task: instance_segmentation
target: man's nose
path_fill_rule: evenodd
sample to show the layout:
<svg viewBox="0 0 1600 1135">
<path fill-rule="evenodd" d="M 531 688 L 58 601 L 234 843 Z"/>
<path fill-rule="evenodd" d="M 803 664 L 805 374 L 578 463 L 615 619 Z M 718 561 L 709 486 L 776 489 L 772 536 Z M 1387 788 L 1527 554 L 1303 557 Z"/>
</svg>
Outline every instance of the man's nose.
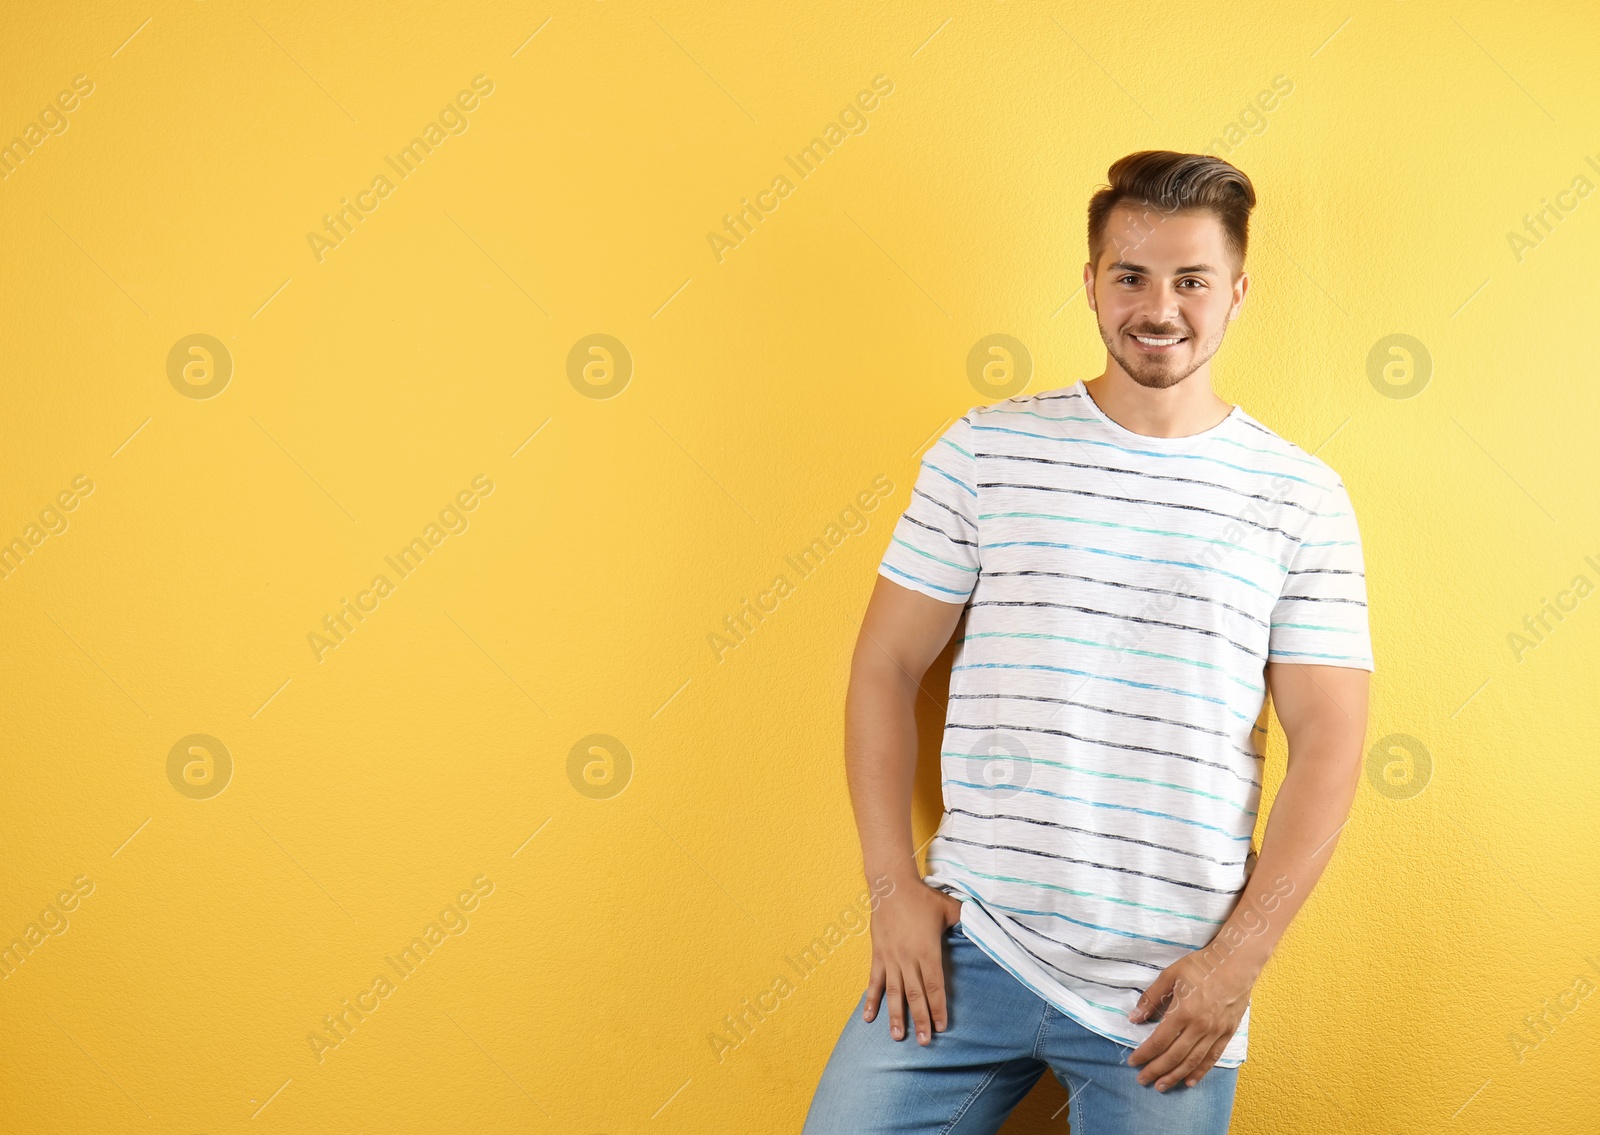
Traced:
<svg viewBox="0 0 1600 1135">
<path fill-rule="evenodd" d="M 1154 324 L 1176 326 L 1180 321 L 1180 298 L 1174 283 L 1158 283 L 1148 291 L 1144 316 Z"/>
</svg>

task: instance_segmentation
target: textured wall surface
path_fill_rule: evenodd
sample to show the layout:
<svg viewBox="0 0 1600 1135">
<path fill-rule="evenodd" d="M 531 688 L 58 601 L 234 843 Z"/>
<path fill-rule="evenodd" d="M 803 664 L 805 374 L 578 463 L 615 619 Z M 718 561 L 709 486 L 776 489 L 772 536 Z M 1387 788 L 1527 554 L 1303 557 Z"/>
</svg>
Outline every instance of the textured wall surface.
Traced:
<svg viewBox="0 0 1600 1135">
<path fill-rule="evenodd" d="M 1385 3 L 806 5 L 315 3 L 176 0 L 79 8 L 10 0 L 0 41 L 1 629 L 8 662 L 0 699 L 0 1128 L 7 1132 L 795 1132 L 820 1070 L 868 975 L 862 876 L 839 744 L 848 660 L 876 566 L 927 443 L 969 406 L 1098 375 L 1105 356 L 1081 290 L 1085 203 L 1113 159 L 1136 149 L 1211 150 L 1256 183 L 1249 301 L 1214 364 L 1217 392 L 1336 467 L 1351 490 L 1365 541 L 1375 658 L 1368 772 L 1332 865 L 1257 986 L 1235 1132 L 1593 1132 L 1600 1107 L 1600 887 L 1596 881 L 1600 527 L 1594 327 L 1600 230 L 1600 19 L 1589 4 Z M 1065 1131 L 1065 1092 L 1047 1076 L 1006 1130 Z M 919 841 L 940 812 L 931 738 L 915 807 Z M 1273 726 L 1267 801 L 1284 769 L 1282 732 Z"/>
</svg>

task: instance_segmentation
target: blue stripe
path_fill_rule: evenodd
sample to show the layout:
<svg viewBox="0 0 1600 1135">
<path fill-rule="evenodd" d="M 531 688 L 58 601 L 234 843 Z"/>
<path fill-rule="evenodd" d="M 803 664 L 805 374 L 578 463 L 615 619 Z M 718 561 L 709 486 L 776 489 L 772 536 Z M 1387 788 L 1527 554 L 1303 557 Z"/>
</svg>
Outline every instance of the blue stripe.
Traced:
<svg viewBox="0 0 1600 1135">
<path fill-rule="evenodd" d="M 1026 512 L 979 513 L 979 520 L 1010 517 L 1067 521 L 1154 535 L 1196 540 L 1248 553 L 1282 570 L 1282 562 L 1278 558 L 1243 547 L 1238 541 L 1222 540 L 1178 531 L 1149 528 L 1064 515 Z M 1300 545 L 1305 546 L 1326 546 L 1322 545 Z"/>
<path fill-rule="evenodd" d="M 958 486 L 975 497 L 977 497 L 977 490 L 965 482 L 924 459 L 921 463 L 922 467 L 937 473 Z"/>
<path fill-rule="evenodd" d="M 1269 650 L 1269 659 L 1276 656 L 1281 657 L 1295 657 L 1333 659 L 1348 661 L 1365 662 L 1372 662 L 1371 656 L 1353 656 L 1326 654 L 1320 653 L 1277 650 Z"/>
<path fill-rule="evenodd" d="M 1045 765 L 1093 776 L 1150 784 L 1203 797 L 1229 805 L 1249 817 L 1256 818 L 1257 812 L 1248 810 L 1223 796 L 1187 786 L 1128 774 L 1107 772 L 1086 768 L 1048 759 L 1008 754 L 974 754 L 946 751 L 941 751 L 941 757 L 949 756 L 981 761 L 1000 760 L 1013 760 Z"/>
<path fill-rule="evenodd" d="M 1072 918 L 1059 912 L 1009 907 L 990 901 L 983 905 L 1012 913 L 1059 918 L 1072 923 L 1092 929 L 1115 934 L 1120 936 L 1193 950 L 1203 949 L 1207 942 L 1196 945 L 1128 931 L 1113 927 L 1100 925 Z"/>
<path fill-rule="evenodd" d="M 1213 441 L 1234 446 L 1247 452 L 1285 459 L 1321 470 L 1321 465 L 1318 460 L 1309 456 L 1299 457 L 1293 453 L 1289 453 L 1249 446 L 1232 438 L 1222 437 L 1214 437 Z M 998 405 L 989 407 L 989 412 L 996 413 L 1033 416 L 1042 420 L 1056 422 L 1077 422 L 1100 425 L 1100 418 L 1077 416 L 1056 417 L 1028 411 L 1007 410 Z"/>
<path fill-rule="evenodd" d="M 1169 560 L 1112 551 L 1096 547 L 1047 541 L 1006 541 L 985 545 L 994 548 L 1017 546 L 1038 546 L 1090 552 L 1134 561 L 1192 568 L 1213 572 L 1238 581 L 1253 589 L 1276 598 L 1281 592 L 1272 591 L 1244 577 L 1200 564 L 1187 561 Z"/>
<path fill-rule="evenodd" d="M 1047 639 L 1063 641 L 1180 663 L 1221 673 L 1230 680 L 1253 692 L 1261 689 L 1260 685 L 1251 683 L 1232 674 L 1220 666 L 1194 659 L 1131 647 L 1118 647 L 1088 639 L 1082 639 L 1069 636 L 1048 634 L 1041 632 L 996 632 L 975 632 L 963 636 L 962 642 L 972 639 L 991 637 L 1004 638 Z"/>
<path fill-rule="evenodd" d="M 1113 443 L 1084 438 L 1066 437 L 1055 437 L 995 426 L 974 425 L 972 429 L 1013 434 L 1039 440 L 1074 442 L 1078 444 L 1099 445 L 1122 452 L 1152 457 L 1206 461 L 1255 476 L 1266 477 L 1281 477 L 1322 489 L 1326 487 L 1317 482 L 1285 473 L 1272 473 L 1267 471 L 1247 468 L 1214 458 L 1196 454 L 1174 453 L 1133 449 Z"/>
<path fill-rule="evenodd" d="M 922 579 L 900 569 L 886 562 L 879 564 L 881 568 L 919 584 L 955 595 L 966 596 L 969 592 L 942 586 Z"/>
<path fill-rule="evenodd" d="M 952 666 L 952 671 L 979 668 L 1033 669 L 1070 674 L 1188 697 L 1218 705 L 1239 719 L 1253 723 L 1257 720 L 1254 715 L 1246 715 L 1234 710 L 1227 701 L 1202 694 L 1166 686 L 1103 675 L 1089 671 L 1040 664 L 978 663 L 963 664 Z"/>
<path fill-rule="evenodd" d="M 995 875 L 977 870 L 957 861 L 940 856 L 928 856 L 927 863 L 943 863 L 971 875 L 986 879 L 1007 882 L 1053 890 L 1081 897 L 1143 909 L 1162 914 L 1219 927 L 1225 923 L 1225 919 L 1215 919 L 1089 891 L 1079 890 L 1040 881 L 1009 876 Z"/>
<path fill-rule="evenodd" d="M 1042 789 L 1005 784 L 992 785 L 980 784 L 948 779 L 941 784 L 951 784 L 983 790 L 1000 790 L 1028 792 L 1076 802 L 1092 806 L 1130 812 L 1171 820 L 1215 832 L 1232 841 L 1248 841 L 1252 838 L 1251 834 L 1236 836 L 1219 827 L 1198 821 L 1153 810 L 1097 801 Z"/>
</svg>

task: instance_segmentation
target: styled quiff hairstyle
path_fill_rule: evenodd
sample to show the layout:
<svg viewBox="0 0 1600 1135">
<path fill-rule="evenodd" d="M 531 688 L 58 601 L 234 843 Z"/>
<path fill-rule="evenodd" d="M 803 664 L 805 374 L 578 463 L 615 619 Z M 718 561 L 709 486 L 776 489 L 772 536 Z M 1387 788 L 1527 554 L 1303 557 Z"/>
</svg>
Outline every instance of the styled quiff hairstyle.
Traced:
<svg viewBox="0 0 1600 1135">
<path fill-rule="evenodd" d="M 1139 207 L 1146 211 L 1139 224 L 1151 229 L 1168 215 L 1182 211 L 1204 211 L 1213 214 L 1223 226 L 1226 246 L 1234 261 L 1235 272 L 1243 268 L 1248 242 L 1249 215 L 1257 200 L 1250 178 L 1228 162 L 1210 155 L 1151 150 L 1126 155 L 1108 167 L 1108 183 L 1091 197 L 1088 208 L 1088 244 L 1092 264 L 1097 272 L 1110 212 L 1119 205 Z"/>
</svg>

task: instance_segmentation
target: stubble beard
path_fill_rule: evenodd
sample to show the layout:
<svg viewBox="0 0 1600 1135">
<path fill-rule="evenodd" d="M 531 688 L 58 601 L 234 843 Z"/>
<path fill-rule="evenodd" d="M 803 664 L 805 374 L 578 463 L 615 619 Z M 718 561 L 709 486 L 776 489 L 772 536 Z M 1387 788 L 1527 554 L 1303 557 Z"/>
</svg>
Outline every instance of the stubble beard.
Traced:
<svg viewBox="0 0 1600 1135">
<path fill-rule="evenodd" d="M 1096 321 L 1100 335 L 1113 359 L 1136 383 L 1148 389 L 1165 389 L 1176 385 L 1194 373 L 1212 357 L 1220 346 L 1222 335 L 1220 331 L 1213 342 L 1202 344 L 1190 354 L 1187 366 L 1174 365 L 1171 359 L 1155 356 L 1145 356 L 1131 353 L 1122 346 L 1122 340 Z"/>
</svg>

